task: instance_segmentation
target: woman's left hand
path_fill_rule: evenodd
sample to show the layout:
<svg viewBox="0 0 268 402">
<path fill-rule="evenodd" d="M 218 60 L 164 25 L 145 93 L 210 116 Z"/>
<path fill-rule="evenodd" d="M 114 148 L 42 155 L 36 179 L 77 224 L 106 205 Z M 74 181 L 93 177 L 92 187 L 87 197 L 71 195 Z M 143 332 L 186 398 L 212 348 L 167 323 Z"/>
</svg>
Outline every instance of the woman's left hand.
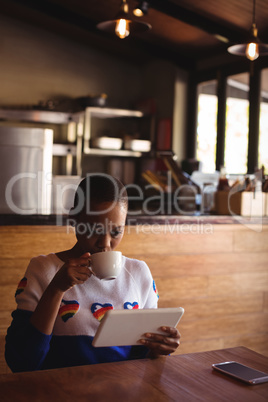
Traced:
<svg viewBox="0 0 268 402">
<path fill-rule="evenodd" d="M 175 352 L 178 347 L 179 347 L 180 343 L 180 338 L 181 336 L 177 328 L 171 327 L 166 327 L 164 326 L 160 329 L 167 334 L 165 335 L 158 334 L 152 333 L 144 333 L 145 339 L 140 339 L 140 343 L 146 346 L 150 351 L 148 357 L 156 357 L 162 355 L 168 355 Z"/>
</svg>

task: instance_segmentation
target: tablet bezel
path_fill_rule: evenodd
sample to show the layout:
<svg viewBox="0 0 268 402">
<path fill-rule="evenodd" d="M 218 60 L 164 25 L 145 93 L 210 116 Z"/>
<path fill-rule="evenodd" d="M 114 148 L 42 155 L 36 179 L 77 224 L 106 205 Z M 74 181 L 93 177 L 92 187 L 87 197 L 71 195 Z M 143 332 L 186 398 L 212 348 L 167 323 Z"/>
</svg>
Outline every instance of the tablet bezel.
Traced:
<svg viewBox="0 0 268 402">
<path fill-rule="evenodd" d="M 184 312 L 183 307 L 176 307 L 174 308 L 142 309 L 125 310 L 109 310 L 103 318 L 98 328 L 92 343 L 94 347 L 126 346 L 133 345 L 140 345 L 139 340 L 144 338 L 144 334 L 148 332 L 166 335 L 166 333 L 160 330 L 160 326 L 167 326 L 176 327 Z"/>
</svg>

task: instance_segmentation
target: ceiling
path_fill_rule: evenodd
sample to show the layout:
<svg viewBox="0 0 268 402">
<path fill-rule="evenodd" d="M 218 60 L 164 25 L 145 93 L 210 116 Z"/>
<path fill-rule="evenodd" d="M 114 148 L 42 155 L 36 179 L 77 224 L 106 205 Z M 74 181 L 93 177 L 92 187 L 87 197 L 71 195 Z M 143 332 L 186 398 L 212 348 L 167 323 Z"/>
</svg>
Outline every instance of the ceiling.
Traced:
<svg viewBox="0 0 268 402">
<path fill-rule="evenodd" d="M 252 23 L 253 0 L 149 0 L 149 9 L 148 14 L 139 20 L 151 23 L 152 29 L 146 33 L 131 35 L 127 38 L 122 40 L 113 35 L 101 31 L 96 28 L 97 23 L 115 18 L 122 0 L 23 0 L 7 0 L 1 4 L 1 12 L 5 14 L 42 27 L 46 29 L 84 43 L 89 44 L 113 53 L 134 59 L 138 62 L 142 62 L 148 58 L 157 56 L 172 60 L 183 68 L 195 69 L 196 63 L 209 57 L 223 55 L 231 60 L 238 57 L 227 54 L 227 48 L 229 44 L 237 43 L 245 40 Z M 268 0 L 256 0 L 256 20 L 260 39 L 268 44 Z M 131 12 L 138 2 L 134 0 L 127 0 Z"/>
</svg>

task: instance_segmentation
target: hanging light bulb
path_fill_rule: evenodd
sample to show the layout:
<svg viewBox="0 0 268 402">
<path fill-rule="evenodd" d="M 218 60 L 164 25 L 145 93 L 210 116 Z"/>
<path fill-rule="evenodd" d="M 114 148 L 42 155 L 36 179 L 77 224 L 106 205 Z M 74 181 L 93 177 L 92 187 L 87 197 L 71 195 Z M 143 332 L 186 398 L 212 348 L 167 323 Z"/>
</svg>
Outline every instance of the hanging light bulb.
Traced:
<svg viewBox="0 0 268 402">
<path fill-rule="evenodd" d="M 256 26 L 257 25 L 253 22 L 251 29 L 251 37 L 252 35 L 251 41 L 247 44 L 245 53 L 247 58 L 252 61 L 257 59 L 259 56 L 259 50 L 257 33 L 258 33 Z"/>
<path fill-rule="evenodd" d="M 133 10 L 133 14 L 137 17 L 141 17 L 147 14 L 148 10 L 149 4 L 148 2 L 143 0 L 144 1 L 140 1 L 137 7 Z"/>
<path fill-rule="evenodd" d="M 129 35 L 129 25 L 130 21 L 128 17 L 129 8 L 127 2 L 126 4 L 126 0 L 123 0 L 121 4 L 120 10 L 117 17 L 115 28 L 115 32 L 117 36 L 121 39 L 123 39 Z"/>
<path fill-rule="evenodd" d="M 258 44 L 251 42 L 252 43 L 248 43 L 246 49 L 246 57 L 250 60 L 252 61 L 257 59 L 259 56 L 258 48 Z"/>
<path fill-rule="evenodd" d="M 130 32 L 129 27 L 129 21 L 121 18 L 122 19 L 117 20 L 115 28 L 115 32 L 117 36 L 121 39 L 122 39 L 128 36 Z"/>
<path fill-rule="evenodd" d="M 266 44 L 261 43 L 258 37 L 258 31 L 256 26 L 255 17 L 255 0 L 253 0 L 253 20 L 248 41 L 246 43 L 234 45 L 232 46 L 227 49 L 229 53 L 240 56 L 246 56 L 249 60 L 253 61 L 255 60 L 260 56 L 267 55 L 268 53 L 268 45 Z"/>
<path fill-rule="evenodd" d="M 129 15 L 129 8 L 126 0 L 122 0 L 119 12 L 114 20 L 105 21 L 97 24 L 97 28 L 104 31 L 111 33 L 115 33 L 119 38 L 123 39 L 130 35 L 130 33 L 141 33 L 151 29 L 151 25 L 144 22 L 132 20 Z"/>
</svg>

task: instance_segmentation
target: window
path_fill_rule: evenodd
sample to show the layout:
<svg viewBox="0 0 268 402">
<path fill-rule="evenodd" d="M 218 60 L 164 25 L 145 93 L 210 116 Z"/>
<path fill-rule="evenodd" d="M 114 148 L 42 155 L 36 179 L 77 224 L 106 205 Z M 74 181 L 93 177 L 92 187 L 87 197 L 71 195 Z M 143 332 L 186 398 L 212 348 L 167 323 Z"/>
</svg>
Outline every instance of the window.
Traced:
<svg viewBox="0 0 268 402">
<path fill-rule="evenodd" d="M 249 108 L 249 102 L 248 98 L 249 90 L 249 72 L 237 75 L 228 77 L 227 82 L 226 118 L 225 145 L 224 156 L 225 154 L 224 163 L 227 173 L 236 174 L 243 174 L 247 173 L 248 138 Z"/>
<path fill-rule="evenodd" d="M 209 173 L 215 172 L 216 152 L 217 126 L 217 98 L 216 94 L 217 86 L 217 81 L 210 81 L 198 85 L 198 110 L 197 133 L 197 148 L 196 157 L 202 164 L 202 172 Z"/>
<path fill-rule="evenodd" d="M 268 145 L 267 147 L 268 141 L 268 69 L 263 69 L 261 77 L 261 100 L 260 111 L 259 142 L 259 167 L 264 166 L 265 173 L 268 174 Z"/>
<path fill-rule="evenodd" d="M 210 173 L 215 171 L 216 166 L 224 165 L 228 174 L 238 175 L 247 173 L 250 168 L 252 171 L 252 160 L 260 169 L 263 165 L 266 175 L 268 171 L 268 68 L 261 70 L 261 95 L 259 129 L 259 133 L 255 132 L 257 137 L 259 135 L 258 161 L 255 161 L 256 157 L 256 149 L 249 149 L 249 92 L 250 76 L 249 72 L 228 76 L 226 80 L 226 104 L 225 127 L 219 127 L 220 131 L 217 133 L 217 110 L 218 106 L 217 89 L 217 79 L 199 83 L 197 87 L 198 105 L 197 128 L 197 141 L 196 158 L 201 161 L 202 171 L 205 173 Z M 225 116 L 220 116 L 218 124 L 223 124 L 222 119 Z M 224 92 L 220 100 L 225 99 Z M 254 114 L 259 108 L 253 108 Z M 216 154 L 217 139 L 219 140 Z"/>
</svg>

